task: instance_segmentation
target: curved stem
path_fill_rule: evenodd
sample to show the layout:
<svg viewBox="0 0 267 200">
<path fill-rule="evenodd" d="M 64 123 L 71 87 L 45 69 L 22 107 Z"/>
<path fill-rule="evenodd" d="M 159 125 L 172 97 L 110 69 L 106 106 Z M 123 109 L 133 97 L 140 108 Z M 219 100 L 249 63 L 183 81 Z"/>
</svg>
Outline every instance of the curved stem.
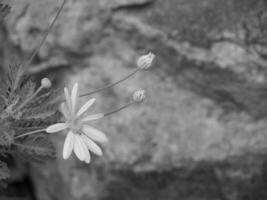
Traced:
<svg viewBox="0 0 267 200">
<path fill-rule="evenodd" d="M 132 101 L 134 102 L 131 102 L 119 108 L 109 112 L 105 113 L 104 116 L 108 116 L 118 112 L 126 108 L 127 108 L 136 103 L 137 102 Z"/>
<path fill-rule="evenodd" d="M 66 0 L 63 0 L 63 1 L 54 18 L 52 22 L 49 26 L 43 38 L 38 46 L 32 53 L 28 60 L 25 64 L 24 66 L 29 66 L 32 62 L 34 58 L 37 54 L 40 49 L 46 40 L 48 35 L 49 35 L 50 32 L 58 18 L 65 4 Z"/>
<path fill-rule="evenodd" d="M 14 137 L 14 139 L 20 138 L 31 135 L 37 133 L 43 132 L 47 129 L 40 129 L 38 130 L 37 130 L 25 133 L 21 135 Z"/>
<path fill-rule="evenodd" d="M 83 97 L 91 95 L 102 91 L 110 88 L 113 87 L 118 84 L 124 81 L 129 78 L 135 74 L 139 71 L 141 70 L 138 68 L 136 69 L 128 75 L 122 79 L 111 84 L 101 88 L 93 91 L 91 92 L 86 93 L 79 96 L 79 97 Z"/>
</svg>

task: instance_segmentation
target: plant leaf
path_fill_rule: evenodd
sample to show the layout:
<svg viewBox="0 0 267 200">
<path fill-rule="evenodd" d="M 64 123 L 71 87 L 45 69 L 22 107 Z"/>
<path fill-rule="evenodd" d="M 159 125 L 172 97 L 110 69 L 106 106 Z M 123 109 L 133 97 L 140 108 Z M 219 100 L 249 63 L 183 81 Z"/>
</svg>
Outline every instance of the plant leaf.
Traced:
<svg viewBox="0 0 267 200">
<path fill-rule="evenodd" d="M 44 161 L 45 159 L 54 158 L 55 154 L 55 150 L 54 146 L 50 140 L 47 137 L 43 136 L 30 136 L 32 137 L 28 137 L 23 141 L 18 142 L 14 143 L 15 146 L 17 151 L 25 156 L 29 156 L 29 157 L 38 161 Z"/>
</svg>

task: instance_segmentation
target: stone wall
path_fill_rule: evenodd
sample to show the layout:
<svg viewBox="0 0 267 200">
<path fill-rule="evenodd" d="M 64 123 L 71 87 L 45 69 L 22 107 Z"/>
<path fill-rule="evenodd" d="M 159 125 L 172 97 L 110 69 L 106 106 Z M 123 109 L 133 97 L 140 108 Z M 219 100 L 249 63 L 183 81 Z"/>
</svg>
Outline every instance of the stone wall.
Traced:
<svg viewBox="0 0 267 200">
<path fill-rule="evenodd" d="M 146 72 L 137 74 L 134 78 L 110 90 L 97 95 L 97 105 L 94 109 L 107 111 L 125 104 L 134 90 L 141 88 L 147 89 L 148 97 L 144 105 L 130 108 L 95 125 L 108 134 L 109 140 L 102 158 L 95 157 L 90 165 L 81 164 L 74 158 L 65 162 L 61 157 L 64 135 L 52 136 L 58 149 L 58 159 L 44 163 L 31 165 L 30 174 L 38 200 L 82 200 L 86 199 L 105 200 L 176 200 L 260 200 L 267 199 L 266 186 L 266 167 L 267 127 L 266 123 L 267 105 L 266 67 L 267 3 L 263 0 L 80 0 L 68 0 L 63 12 L 55 27 L 27 72 L 37 77 L 47 76 L 60 86 L 71 86 L 78 80 L 84 92 L 118 80 L 135 68 L 136 57 L 150 51 L 156 53 L 156 60 L 152 69 Z M 14 0 L 13 12 L 9 15 L 1 35 L 9 47 L 1 51 L 1 57 L 13 59 L 25 59 L 37 45 L 60 3 L 54 0 Z"/>
</svg>

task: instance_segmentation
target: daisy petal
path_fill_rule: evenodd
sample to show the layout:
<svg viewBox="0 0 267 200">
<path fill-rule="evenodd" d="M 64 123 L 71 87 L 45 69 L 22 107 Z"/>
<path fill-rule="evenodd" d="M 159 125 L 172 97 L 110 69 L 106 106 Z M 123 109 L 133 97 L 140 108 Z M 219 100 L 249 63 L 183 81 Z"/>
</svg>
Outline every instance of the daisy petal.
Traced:
<svg viewBox="0 0 267 200">
<path fill-rule="evenodd" d="M 100 113 L 96 114 L 87 116 L 82 119 L 82 122 L 93 121 L 91 120 L 96 120 L 100 119 L 104 117 L 104 114 Z"/>
<path fill-rule="evenodd" d="M 84 104 L 80 109 L 77 114 L 77 118 L 78 117 L 85 113 L 94 103 L 96 99 L 94 98 L 91 99 Z"/>
<path fill-rule="evenodd" d="M 68 125 L 65 123 L 56 123 L 58 124 L 54 124 L 48 127 L 46 130 L 47 133 L 53 133 L 61 131 L 68 128 Z"/>
<path fill-rule="evenodd" d="M 102 156 L 103 154 L 102 150 L 101 149 L 98 145 L 85 135 L 83 133 L 82 137 L 84 142 L 87 146 L 88 149 L 94 153 L 99 156 Z"/>
<path fill-rule="evenodd" d="M 75 140 L 74 134 L 71 132 L 70 131 L 67 135 L 67 136 L 64 143 L 63 150 L 63 157 L 64 159 L 68 159 L 70 156 L 72 152 Z"/>
<path fill-rule="evenodd" d="M 83 160 L 87 163 L 90 163 L 91 157 L 88 149 L 82 137 L 80 135 L 81 141 L 82 146 L 81 144 L 81 146 L 83 149 L 85 156 L 85 160 Z"/>
<path fill-rule="evenodd" d="M 86 159 L 85 155 L 86 157 L 84 150 L 83 146 L 82 148 L 83 142 L 82 144 L 81 136 L 77 135 L 75 135 L 74 151 L 79 160 L 84 161 Z"/>
<path fill-rule="evenodd" d="M 108 139 L 104 133 L 90 126 L 86 125 L 84 125 L 82 129 L 83 133 L 94 141 L 96 141 L 102 143 L 107 142 L 108 140 Z"/>
<path fill-rule="evenodd" d="M 72 109 L 72 105 L 70 96 L 69 92 L 67 88 L 64 88 L 65 96 L 68 108 L 69 111 L 73 110 Z"/>
<path fill-rule="evenodd" d="M 67 108 L 66 103 L 62 103 L 61 106 L 61 111 L 65 118 L 68 119 L 69 117 L 69 110 Z"/>
<path fill-rule="evenodd" d="M 77 102 L 78 94 L 78 83 L 75 83 L 72 89 L 71 96 L 72 106 L 72 110 L 74 114 L 76 111 Z"/>
<path fill-rule="evenodd" d="M 85 163 L 89 164 L 91 160 L 91 156 L 88 150 L 87 149 L 88 155 L 85 160 Z"/>
</svg>

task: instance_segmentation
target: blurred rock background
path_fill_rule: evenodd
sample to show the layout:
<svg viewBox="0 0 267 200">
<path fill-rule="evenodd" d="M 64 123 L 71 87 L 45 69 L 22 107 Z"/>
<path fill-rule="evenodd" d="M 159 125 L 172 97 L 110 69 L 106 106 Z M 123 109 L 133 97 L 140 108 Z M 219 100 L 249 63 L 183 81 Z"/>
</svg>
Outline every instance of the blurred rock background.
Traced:
<svg viewBox="0 0 267 200">
<path fill-rule="evenodd" d="M 263 0 L 82 0 L 68 0 L 60 18 L 27 72 L 37 78 L 47 76 L 57 85 L 71 87 L 76 80 L 80 83 L 82 91 L 89 91 L 115 81 L 123 77 L 136 67 L 136 59 L 141 55 L 151 51 L 157 55 L 153 68 L 108 91 L 95 95 L 97 99 L 96 111 L 108 111 L 128 102 L 132 92 L 140 88 L 146 89 L 149 96 L 143 105 L 130 108 L 94 124 L 108 135 L 110 141 L 105 147 L 104 157 L 94 157 L 90 166 L 79 162 L 73 157 L 66 162 L 61 158 L 64 135 L 56 135 L 52 136 L 58 149 L 58 159 L 42 163 L 33 164 L 22 170 L 26 178 L 16 178 L 15 187 L 23 186 L 27 192 L 12 193 L 14 199 L 58 200 L 241 200 L 267 200 L 267 127 L 266 123 L 267 107 L 267 2 Z M 1 26 L 0 39 L 1 43 L 0 58 L 2 67 L 8 67 L 9 62 L 19 62 L 26 58 L 38 44 L 61 2 L 53 0 L 13 0 L 12 11 Z"/>
</svg>

